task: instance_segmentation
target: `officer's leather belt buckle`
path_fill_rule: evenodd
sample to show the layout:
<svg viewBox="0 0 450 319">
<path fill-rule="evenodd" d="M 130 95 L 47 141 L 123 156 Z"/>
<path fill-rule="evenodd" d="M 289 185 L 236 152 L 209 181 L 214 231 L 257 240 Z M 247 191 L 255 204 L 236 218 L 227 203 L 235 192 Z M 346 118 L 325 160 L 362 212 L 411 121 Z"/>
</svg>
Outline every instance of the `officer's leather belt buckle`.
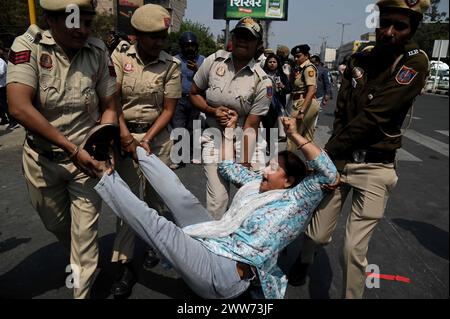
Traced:
<svg viewBox="0 0 450 319">
<path fill-rule="evenodd" d="M 132 133 L 138 134 L 147 133 L 151 126 L 149 123 L 141 123 L 127 122 L 127 126 L 129 131 Z"/>
<path fill-rule="evenodd" d="M 40 155 L 44 156 L 46 158 L 51 161 L 58 162 L 68 161 L 69 160 L 69 156 L 64 152 L 60 151 L 48 151 L 40 149 L 31 139 L 27 137 L 26 141 L 27 141 L 28 146 L 34 151 Z"/>
<path fill-rule="evenodd" d="M 292 95 L 292 99 L 295 100 L 304 99 L 304 94 L 302 93 L 293 93 Z"/>
<path fill-rule="evenodd" d="M 353 163 L 379 163 L 388 164 L 393 163 L 395 162 L 395 158 L 396 152 L 394 151 L 381 152 L 377 151 L 367 150 L 355 150 L 352 154 L 352 159 L 351 159 Z"/>
</svg>

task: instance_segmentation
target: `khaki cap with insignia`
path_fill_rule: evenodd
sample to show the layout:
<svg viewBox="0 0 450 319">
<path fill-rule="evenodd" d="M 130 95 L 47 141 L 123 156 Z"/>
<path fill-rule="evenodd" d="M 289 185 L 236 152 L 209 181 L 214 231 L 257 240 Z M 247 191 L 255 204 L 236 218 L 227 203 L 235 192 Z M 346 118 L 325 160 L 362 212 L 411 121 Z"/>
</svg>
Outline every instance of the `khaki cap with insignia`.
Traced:
<svg viewBox="0 0 450 319">
<path fill-rule="evenodd" d="M 380 9 L 386 8 L 399 9 L 406 10 L 414 14 L 419 15 L 422 17 L 425 12 L 429 9 L 430 5 L 430 0 L 380 0 L 376 3 Z"/>
<path fill-rule="evenodd" d="M 138 31 L 147 33 L 152 32 L 158 32 L 163 31 L 169 29 L 171 22 L 171 17 L 169 13 L 166 9 L 159 5 L 151 4 L 147 4 L 137 9 L 134 13 L 132 17 L 131 22 L 132 26 Z"/>
<path fill-rule="evenodd" d="M 233 30 L 231 31 L 232 33 L 238 29 L 246 29 L 250 31 L 254 37 L 258 39 L 262 39 L 263 34 L 263 30 L 260 24 L 250 17 L 245 17 L 241 19 L 240 19 Z"/>
<path fill-rule="evenodd" d="M 90 12 L 95 13 L 95 10 L 97 5 L 97 1 L 95 0 L 40 0 L 40 5 L 44 10 L 53 11 L 65 11 L 68 6 L 71 5 L 77 5 L 80 9 L 81 11 L 86 12 Z"/>
</svg>

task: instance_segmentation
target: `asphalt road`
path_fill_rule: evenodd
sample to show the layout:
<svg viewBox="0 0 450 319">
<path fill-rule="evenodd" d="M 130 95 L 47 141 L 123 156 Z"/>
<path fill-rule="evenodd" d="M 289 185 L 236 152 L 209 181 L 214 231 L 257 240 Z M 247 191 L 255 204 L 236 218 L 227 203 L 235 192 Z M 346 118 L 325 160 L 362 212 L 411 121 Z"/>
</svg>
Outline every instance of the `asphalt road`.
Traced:
<svg viewBox="0 0 450 319">
<path fill-rule="evenodd" d="M 399 181 L 389 201 L 385 216 L 381 221 L 374 234 L 368 252 L 369 263 L 378 265 L 382 274 L 399 275 L 410 279 L 409 283 L 381 280 L 380 287 L 366 290 L 365 298 L 371 299 L 412 298 L 438 299 L 449 297 L 449 209 L 448 205 L 449 185 L 449 102 L 446 96 L 425 95 L 418 98 L 411 126 L 406 133 L 398 167 Z M 21 147 L 24 137 L 23 128 L 8 133 L 2 126 L 0 133 L 0 298 L 41 298 L 70 299 L 73 293 L 65 286 L 68 257 L 52 235 L 45 230 L 38 215 L 30 206 L 27 191 L 21 171 Z M 342 267 L 340 262 L 348 203 L 347 208 L 340 220 L 332 243 L 319 251 L 306 285 L 298 288 L 288 287 L 286 298 L 291 299 L 326 298 L 340 298 L 342 291 Z M 149 272 L 141 269 L 143 245 L 137 244 L 134 264 L 139 278 L 130 299 L 197 299 L 174 270 L 169 270 L 159 265 Z M 101 215 L 99 227 L 100 249 L 100 265 L 93 291 L 93 298 L 110 298 L 109 287 L 111 281 L 109 260 L 114 236 L 115 218 L 106 207 Z M 205 180 L 200 165 L 190 165 L 177 171 L 181 179 L 204 204 L 205 201 Z M 333 105 L 330 105 L 320 117 L 317 137 L 321 144 L 327 139 L 333 118 Z M 288 247 L 287 255 L 280 256 L 280 264 L 286 271 L 297 255 L 301 240 Z"/>
</svg>

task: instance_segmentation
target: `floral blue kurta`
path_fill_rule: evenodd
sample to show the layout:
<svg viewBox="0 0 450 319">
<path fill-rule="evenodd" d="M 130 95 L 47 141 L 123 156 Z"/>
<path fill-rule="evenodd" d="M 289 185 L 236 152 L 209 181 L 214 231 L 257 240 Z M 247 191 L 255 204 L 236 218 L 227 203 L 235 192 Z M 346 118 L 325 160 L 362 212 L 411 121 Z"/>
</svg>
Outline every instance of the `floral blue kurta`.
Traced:
<svg viewBox="0 0 450 319">
<path fill-rule="evenodd" d="M 315 171 L 315 174 L 307 177 L 293 189 L 288 189 L 282 194 L 280 199 L 271 202 L 258 209 L 249 217 L 243 223 L 233 234 L 220 238 L 195 238 L 200 241 L 212 252 L 231 259 L 251 265 L 257 268 L 260 281 L 265 297 L 272 299 L 283 299 L 287 286 L 287 279 L 277 265 L 278 254 L 304 231 L 311 215 L 323 198 L 325 193 L 321 186 L 325 184 L 330 184 L 335 182 L 337 172 L 335 166 L 324 151 L 316 159 L 307 162 L 307 166 Z M 262 175 L 248 170 L 243 166 L 230 161 L 225 161 L 219 164 L 219 173 L 238 187 L 248 183 L 255 183 L 260 184 L 262 180 Z M 255 200 L 260 196 L 259 187 L 252 187 L 243 199 L 244 205 Z"/>
</svg>

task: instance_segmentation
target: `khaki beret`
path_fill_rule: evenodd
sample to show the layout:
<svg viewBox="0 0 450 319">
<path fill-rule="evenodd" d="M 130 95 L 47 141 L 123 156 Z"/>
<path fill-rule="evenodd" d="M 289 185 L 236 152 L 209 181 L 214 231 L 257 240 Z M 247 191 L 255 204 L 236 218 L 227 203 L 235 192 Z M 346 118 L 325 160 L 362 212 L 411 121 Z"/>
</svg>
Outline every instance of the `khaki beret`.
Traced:
<svg viewBox="0 0 450 319">
<path fill-rule="evenodd" d="M 68 6 L 71 5 L 77 5 L 80 9 L 82 11 L 95 13 L 95 10 L 97 5 L 97 1 L 95 0 L 40 0 L 40 5 L 44 10 L 53 11 L 65 11 Z"/>
<path fill-rule="evenodd" d="M 158 32 L 169 29 L 171 22 L 171 17 L 169 13 L 166 9 L 159 5 L 152 4 L 148 4 L 138 8 L 134 13 L 131 20 L 131 24 L 136 30 L 147 33 L 150 32 Z"/>
<path fill-rule="evenodd" d="M 289 56 L 290 52 L 289 48 L 288 47 L 283 45 L 279 45 L 277 49 L 277 55 L 282 57 L 286 57 L 285 58 Z"/>
<path fill-rule="evenodd" d="M 387 8 L 406 10 L 414 14 L 422 16 L 429 9 L 430 5 L 430 0 L 380 0 L 376 3 L 380 9 Z"/>
</svg>

